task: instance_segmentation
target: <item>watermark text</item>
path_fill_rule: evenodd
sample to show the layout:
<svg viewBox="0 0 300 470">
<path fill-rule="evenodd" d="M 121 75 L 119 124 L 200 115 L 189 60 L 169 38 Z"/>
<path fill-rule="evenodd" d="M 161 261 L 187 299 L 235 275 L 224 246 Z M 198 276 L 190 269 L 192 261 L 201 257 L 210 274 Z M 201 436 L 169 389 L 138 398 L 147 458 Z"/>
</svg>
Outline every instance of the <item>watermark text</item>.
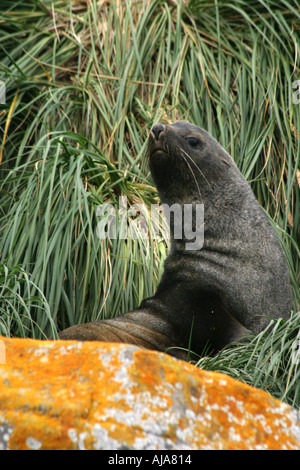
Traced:
<svg viewBox="0 0 300 470">
<path fill-rule="evenodd" d="M 6 104 L 6 89 L 5 84 L 4 82 L 0 80 L 0 104 Z"/>
<path fill-rule="evenodd" d="M 185 249 L 189 251 L 202 249 L 204 242 L 204 204 L 185 204 L 181 205 L 177 203 L 170 206 L 166 204 L 152 204 L 150 210 L 143 204 L 136 204 L 128 205 L 126 195 L 119 197 L 119 206 L 117 209 L 113 204 L 107 203 L 97 207 L 96 214 L 99 219 L 96 232 L 99 239 L 126 239 L 130 238 L 135 239 L 139 238 L 146 239 L 165 239 L 170 236 L 175 240 L 182 240 L 185 245 Z"/>
<path fill-rule="evenodd" d="M 296 365 L 300 363 L 300 338 L 297 338 L 292 344 L 292 356 L 291 354 L 292 363 Z"/>
<path fill-rule="evenodd" d="M 297 90 L 292 94 L 292 100 L 293 104 L 300 104 L 300 78 L 299 80 L 295 80 L 292 84 L 292 88 Z"/>
</svg>

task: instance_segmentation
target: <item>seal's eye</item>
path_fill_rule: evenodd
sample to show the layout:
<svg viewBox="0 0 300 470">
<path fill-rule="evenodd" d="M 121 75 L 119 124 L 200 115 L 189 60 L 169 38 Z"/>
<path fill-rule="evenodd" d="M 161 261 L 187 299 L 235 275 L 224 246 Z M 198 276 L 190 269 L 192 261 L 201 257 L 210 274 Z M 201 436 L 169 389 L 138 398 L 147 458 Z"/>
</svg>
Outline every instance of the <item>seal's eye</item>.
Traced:
<svg viewBox="0 0 300 470">
<path fill-rule="evenodd" d="M 195 137 L 187 137 L 186 140 L 190 145 L 194 147 L 198 145 L 199 144 L 199 140 Z"/>
</svg>

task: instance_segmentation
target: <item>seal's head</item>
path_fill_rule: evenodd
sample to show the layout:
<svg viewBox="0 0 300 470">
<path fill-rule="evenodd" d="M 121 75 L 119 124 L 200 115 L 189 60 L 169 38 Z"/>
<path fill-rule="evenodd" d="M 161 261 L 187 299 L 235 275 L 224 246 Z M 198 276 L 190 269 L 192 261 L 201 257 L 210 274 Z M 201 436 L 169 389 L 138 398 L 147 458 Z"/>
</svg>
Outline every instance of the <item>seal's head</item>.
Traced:
<svg viewBox="0 0 300 470">
<path fill-rule="evenodd" d="M 169 125 L 157 124 L 151 129 L 149 137 L 148 146 L 149 164 L 152 176 L 160 194 L 162 199 L 166 202 L 170 202 L 175 199 L 178 201 L 178 197 L 184 201 L 187 199 L 189 194 L 198 194 L 200 200 L 205 192 L 211 192 L 213 184 L 221 184 L 223 174 L 227 167 L 233 163 L 231 158 L 214 138 L 206 131 L 188 122 L 182 121 Z"/>
</svg>

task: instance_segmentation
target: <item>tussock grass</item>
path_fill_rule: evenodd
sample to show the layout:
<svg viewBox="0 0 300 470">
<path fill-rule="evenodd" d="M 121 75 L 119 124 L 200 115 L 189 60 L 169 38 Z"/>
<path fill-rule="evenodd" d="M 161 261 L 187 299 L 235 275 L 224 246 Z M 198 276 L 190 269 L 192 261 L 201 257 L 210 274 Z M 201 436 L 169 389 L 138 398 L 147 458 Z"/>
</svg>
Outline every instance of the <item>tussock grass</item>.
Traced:
<svg viewBox="0 0 300 470">
<path fill-rule="evenodd" d="M 249 342 L 244 342 L 233 344 L 214 357 L 203 357 L 197 362 L 197 366 L 209 370 L 225 373 L 237 379 L 255 387 L 265 390 L 274 396 L 286 402 L 295 408 L 299 408 L 300 402 L 300 331 L 299 327 L 300 317 L 300 312 L 296 313 L 292 312 L 288 321 L 278 320 L 272 320 L 269 326 L 261 334 L 249 338 Z"/>
<path fill-rule="evenodd" d="M 2 0 L 0 16 L 0 79 L 6 84 L 6 105 L 0 105 L 0 256 L 1 267 L 0 322 L 1 334 L 42 338 L 55 336 L 57 330 L 73 324 L 116 315 L 136 307 L 142 299 L 154 292 L 162 272 L 167 246 L 164 238 L 153 240 L 100 240 L 97 236 L 98 204 L 109 203 L 117 207 L 119 196 L 126 196 L 129 203 L 144 203 L 148 208 L 159 199 L 150 179 L 145 154 L 147 132 L 155 122 L 187 119 L 208 130 L 231 154 L 272 221 L 284 248 L 290 269 L 296 313 L 299 308 L 299 269 L 300 105 L 293 102 L 293 82 L 299 78 L 299 48 L 300 9 L 296 1 L 255 0 L 213 1 L 107 1 L 97 2 L 30 0 L 21 3 Z M 261 366 L 257 356 L 265 354 L 268 343 L 264 335 L 242 347 L 243 359 L 227 359 L 239 349 L 230 348 L 217 358 L 201 360 L 202 366 L 220 368 L 222 359 L 228 373 L 246 375 L 250 382 L 266 388 L 270 388 L 276 394 L 294 403 L 299 394 L 295 387 L 298 372 L 287 357 L 291 342 L 285 331 L 293 331 L 294 337 L 299 329 L 299 318 L 295 312 L 290 322 L 275 329 L 279 337 L 274 341 L 274 330 L 265 333 L 272 342 L 272 353 L 263 370 L 267 372 L 258 379 L 255 373 Z M 274 358 L 281 354 L 288 374 L 282 374 Z"/>
</svg>

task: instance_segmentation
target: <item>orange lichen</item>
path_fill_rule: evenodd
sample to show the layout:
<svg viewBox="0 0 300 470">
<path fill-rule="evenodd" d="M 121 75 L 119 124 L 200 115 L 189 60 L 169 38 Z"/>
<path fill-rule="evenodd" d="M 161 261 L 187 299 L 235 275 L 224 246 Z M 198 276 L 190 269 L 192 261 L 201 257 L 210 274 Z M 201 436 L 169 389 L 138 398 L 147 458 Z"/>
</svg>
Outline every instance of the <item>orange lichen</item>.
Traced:
<svg viewBox="0 0 300 470">
<path fill-rule="evenodd" d="M 21 449 L 165 449 L 300 449 L 299 430 L 294 412 L 286 405 L 263 392 L 241 383 L 225 375 L 200 370 L 191 365 L 170 356 L 124 344 L 68 341 L 44 341 L 1 338 L 6 347 L 6 364 L 0 364 L 0 448 Z"/>
</svg>

